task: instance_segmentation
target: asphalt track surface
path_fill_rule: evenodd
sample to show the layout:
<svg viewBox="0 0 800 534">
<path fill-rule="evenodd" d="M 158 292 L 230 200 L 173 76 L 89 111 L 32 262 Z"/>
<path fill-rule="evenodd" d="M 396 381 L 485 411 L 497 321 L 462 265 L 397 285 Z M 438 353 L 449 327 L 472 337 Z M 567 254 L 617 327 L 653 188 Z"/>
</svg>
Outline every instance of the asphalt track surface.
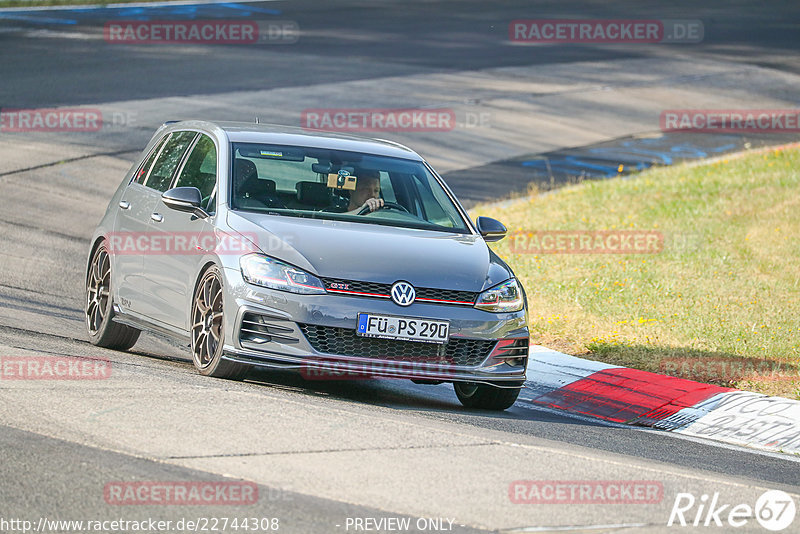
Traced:
<svg viewBox="0 0 800 534">
<path fill-rule="evenodd" d="M 796 29 L 800 17 L 797 6 L 785 1 L 768 7 L 760 2 L 668 2 L 575 2 L 547 1 L 534 3 L 523 1 L 491 3 L 482 1 L 450 2 L 320 2 L 307 1 L 240 4 L 243 9 L 200 10 L 195 18 L 204 19 L 206 14 L 217 17 L 296 21 L 304 34 L 295 44 L 276 50 L 268 45 L 249 47 L 216 47 L 212 53 L 193 54 L 173 47 L 160 50 L 96 45 L 68 38 L 48 42 L 34 39 L 19 41 L 11 35 L 3 38 L 3 84 L 0 95 L 3 107 L 84 104 L 141 98 L 218 93 L 233 90 L 253 90 L 449 70 L 470 70 L 508 66 L 561 64 L 582 61 L 600 61 L 649 56 L 649 47 L 601 47 L 586 45 L 534 49 L 507 45 L 508 24 L 510 20 L 577 17 L 607 19 L 698 19 L 704 22 L 706 41 L 691 48 L 696 57 L 715 56 L 800 73 Z M 36 17 L 17 17 L 12 24 L 16 27 L 37 27 L 59 32 L 75 28 L 99 30 L 117 14 L 72 14 L 55 16 L 48 13 L 48 19 L 66 18 L 71 24 L 35 23 Z M 167 11 L 157 19 L 183 18 Z"/>
<path fill-rule="evenodd" d="M 48 164 L 21 164 L 0 173 L 0 355 L 65 355 L 112 360 L 113 378 L 89 383 L 0 381 L 0 518 L 125 519 L 256 516 L 280 518 L 282 532 L 345 532 L 347 517 L 451 518 L 454 531 L 522 531 L 526 528 L 577 528 L 592 532 L 689 530 L 665 526 L 677 492 L 719 493 L 726 503 L 752 502 L 768 488 L 800 494 L 800 463 L 795 459 L 576 418 L 533 406 L 523 399 L 502 415 L 462 409 L 449 385 L 425 386 L 396 381 L 309 382 L 289 373 L 253 372 L 244 384 L 208 379 L 195 375 L 186 349 L 153 335 L 145 335 L 129 354 L 109 351 L 87 344 L 82 318 L 83 273 L 88 238 L 115 187 L 153 130 L 147 123 L 103 143 L 104 156 L 51 158 Z M 363 2 L 266 2 L 237 6 L 238 15 L 296 21 L 304 33 L 295 45 L 120 47 L 72 37 L 72 33 L 96 35 L 107 19 L 90 12 L 21 16 L 0 19 L 0 107 L 9 108 L 87 105 L 177 97 L 207 99 L 233 91 L 251 91 L 505 67 L 562 67 L 589 62 L 604 64 L 690 53 L 700 61 L 722 60 L 791 75 L 800 73 L 797 5 L 750 2 L 720 4 L 619 2 L 607 3 Z M 534 48 L 503 44 L 512 19 L 580 17 L 610 19 L 656 18 L 703 19 L 707 38 L 699 45 L 672 45 L 659 48 L 578 45 Z M 113 506 L 104 501 L 103 487 L 111 481 L 200 481 L 245 479 L 259 484 L 259 502 L 249 506 Z M 510 503 L 508 485 L 517 480 L 658 480 L 665 486 L 662 502 L 648 505 L 598 504 L 527 505 Z M 16 156 L 7 149 L 32 145 L 36 153 L 60 148 L 56 139 L 6 138 L 3 155 L 9 162 Z M 740 531 L 765 532 L 753 519 Z M 180 114 L 180 98 L 172 106 Z"/>
</svg>

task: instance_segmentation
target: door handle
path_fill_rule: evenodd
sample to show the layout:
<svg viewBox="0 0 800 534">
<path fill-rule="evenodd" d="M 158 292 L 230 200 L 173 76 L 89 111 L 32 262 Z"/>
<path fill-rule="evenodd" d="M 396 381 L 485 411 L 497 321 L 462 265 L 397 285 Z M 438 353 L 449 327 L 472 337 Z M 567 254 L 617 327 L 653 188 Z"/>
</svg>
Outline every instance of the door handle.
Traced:
<svg viewBox="0 0 800 534">
<path fill-rule="evenodd" d="M 123 200 L 119 202 L 119 207 L 122 209 L 126 210 L 130 208 L 130 202 L 126 201 L 127 200 Z"/>
<path fill-rule="evenodd" d="M 151 215 L 151 219 L 155 222 L 159 223 L 163 221 L 163 216 L 158 213 L 154 212 Z"/>
</svg>

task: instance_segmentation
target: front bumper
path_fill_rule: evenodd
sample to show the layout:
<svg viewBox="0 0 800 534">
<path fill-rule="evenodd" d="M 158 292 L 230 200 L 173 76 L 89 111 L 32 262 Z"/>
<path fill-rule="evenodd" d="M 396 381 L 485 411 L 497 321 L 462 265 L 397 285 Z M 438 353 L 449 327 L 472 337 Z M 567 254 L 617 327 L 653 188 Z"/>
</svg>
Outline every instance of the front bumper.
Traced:
<svg viewBox="0 0 800 534">
<path fill-rule="evenodd" d="M 528 331 L 525 311 L 496 314 L 464 306 L 417 303 L 403 308 L 387 300 L 333 294 L 315 295 L 298 295 L 254 286 L 244 282 L 238 269 L 225 269 L 225 309 L 238 311 L 225 314 L 226 328 L 224 359 L 264 368 L 297 370 L 310 379 L 340 379 L 364 377 L 397 378 L 444 382 L 471 382 L 489 384 L 499 387 L 520 387 L 526 378 Z M 450 342 L 445 346 L 403 341 L 396 342 L 374 341 L 387 352 L 376 351 L 369 338 L 355 338 L 357 315 L 362 312 L 448 320 L 450 324 Z M 309 331 L 331 332 L 340 343 L 321 345 Z M 342 352 L 327 351 L 333 346 Z"/>
</svg>

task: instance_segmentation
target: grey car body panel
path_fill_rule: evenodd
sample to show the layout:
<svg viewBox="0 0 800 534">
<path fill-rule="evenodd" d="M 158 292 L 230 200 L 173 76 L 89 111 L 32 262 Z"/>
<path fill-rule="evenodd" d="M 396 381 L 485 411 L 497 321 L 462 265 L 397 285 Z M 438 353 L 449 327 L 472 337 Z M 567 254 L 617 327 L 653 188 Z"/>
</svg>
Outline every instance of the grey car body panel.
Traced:
<svg viewBox="0 0 800 534">
<path fill-rule="evenodd" d="M 397 143 L 270 125 L 184 121 L 162 125 L 123 179 L 93 236 L 89 260 L 96 244 L 108 233 L 120 230 L 119 201 L 145 187 L 129 184 L 139 166 L 162 136 L 174 131 L 199 131 L 212 138 L 217 148 L 217 212 L 204 220 L 170 209 L 158 197 L 151 208 L 176 225 L 162 226 L 161 231 L 202 231 L 253 239 L 261 252 L 322 277 L 385 283 L 405 280 L 418 287 L 480 292 L 513 277 L 513 272 L 486 244 L 448 187 L 430 167 L 467 221 L 468 233 L 451 233 L 348 222 L 242 212 L 229 209 L 230 142 L 246 142 L 334 149 L 424 161 L 417 153 Z M 465 306 L 452 306 L 419 302 L 403 308 L 389 300 L 335 294 L 301 295 L 255 286 L 244 281 L 239 264 L 240 254 L 219 254 L 212 250 L 175 258 L 160 258 L 136 274 L 119 271 L 126 264 L 112 254 L 112 292 L 115 302 L 116 321 L 188 339 L 191 304 L 196 283 L 208 264 L 218 266 L 224 278 L 224 354 L 229 359 L 269 367 L 296 367 L 312 363 L 324 367 L 332 358 L 347 365 L 360 359 L 317 353 L 299 331 L 298 323 L 355 329 L 358 313 L 372 313 L 449 320 L 451 338 L 487 339 L 528 338 L 527 309 L 510 313 L 492 313 Z M 238 338 L 242 312 L 247 310 L 261 313 L 290 328 L 297 342 L 287 343 L 272 341 L 257 350 L 242 346 Z M 447 380 L 519 385 L 525 379 L 525 367 L 487 361 L 479 366 L 454 370 Z M 145 300 L 141 309 L 129 309 L 120 300 L 127 292 Z M 154 312 L 158 300 L 168 304 Z"/>
<path fill-rule="evenodd" d="M 340 221 L 288 217 L 241 212 L 230 212 L 228 218 L 229 226 L 243 233 L 269 233 L 259 245 L 266 254 L 288 262 L 319 276 L 388 283 L 404 280 L 415 286 L 478 292 L 510 278 L 511 272 L 498 263 L 490 270 L 490 250 L 481 237 L 473 234 L 459 234 Z"/>
</svg>

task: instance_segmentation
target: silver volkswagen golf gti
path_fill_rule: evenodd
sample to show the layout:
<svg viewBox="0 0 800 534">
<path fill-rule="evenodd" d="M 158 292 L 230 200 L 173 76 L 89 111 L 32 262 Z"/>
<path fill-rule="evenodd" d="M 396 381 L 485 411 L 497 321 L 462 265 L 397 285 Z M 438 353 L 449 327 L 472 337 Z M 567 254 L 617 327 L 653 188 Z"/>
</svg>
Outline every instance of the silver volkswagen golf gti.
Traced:
<svg viewBox="0 0 800 534">
<path fill-rule="evenodd" d="M 269 125 L 184 121 L 163 124 L 119 186 L 93 236 L 86 271 L 86 324 L 92 344 L 126 351 L 135 344 L 142 329 L 174 336 L 190 344 L 194 365 L 204 375 L 241 380 L 251 367 L 298 370 L 309 379 L 365 377 L 410 379 L 418 383 L 453 383 L 457 397 L 466 407 L 503 410 L 513 405 L 525 380 L 529 335 L 524 291 L 511 270 L 486 244 L 503 238 L 507 229 L 496 220 L 480 216 L 474 224 L 442 179 L 417 153 L 397 143 Z"/>
</svg>

